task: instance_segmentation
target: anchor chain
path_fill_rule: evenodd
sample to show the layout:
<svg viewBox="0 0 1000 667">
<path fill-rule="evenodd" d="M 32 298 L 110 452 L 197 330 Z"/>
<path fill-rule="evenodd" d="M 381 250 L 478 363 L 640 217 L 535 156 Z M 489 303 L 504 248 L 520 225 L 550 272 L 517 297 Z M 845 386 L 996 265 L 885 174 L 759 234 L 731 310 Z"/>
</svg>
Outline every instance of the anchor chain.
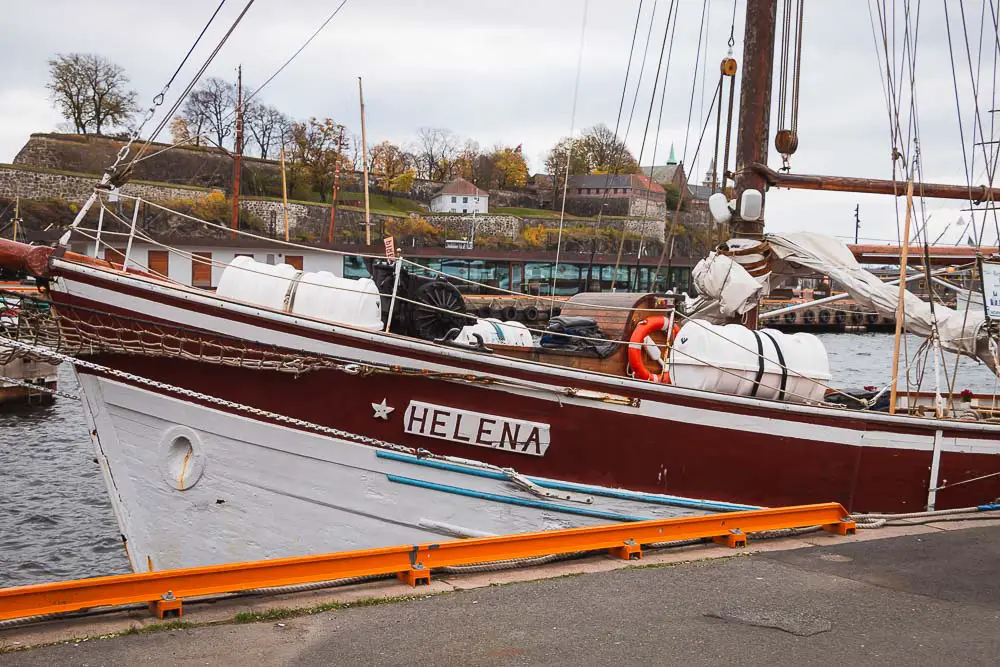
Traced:
<svg viewBox="0 0 1000 667">
<path fill-rule="evenodd" d="M 99 373 L 206 403 L 242 412 L 283 424 L 295 426 L 367 445 L 373 446 L 413 455 L 418 454 L 416 449 L 374 438 L 330 427 L 213 396 L 167 383 L 161 382 L 54 351 L 49 350 L 8 338 L 0 336 L 0 341 L 3 345 L 17 348 L 41 356 L 67 363 Z"/>
<path fill-rule="evenodd" d="M 33 390 L 72 400 L 80 400 L 80 396 L 33 383 L 5 376 L 0 376 L 0 383 L 4 383 L 30 389 Z"/>
</svg>

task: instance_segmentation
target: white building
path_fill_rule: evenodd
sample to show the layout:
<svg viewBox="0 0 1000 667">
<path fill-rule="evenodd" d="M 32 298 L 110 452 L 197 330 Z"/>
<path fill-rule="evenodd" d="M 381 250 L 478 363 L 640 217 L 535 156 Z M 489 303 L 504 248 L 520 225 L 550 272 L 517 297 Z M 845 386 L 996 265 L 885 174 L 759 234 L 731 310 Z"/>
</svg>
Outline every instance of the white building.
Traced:
<svg viewBox="0 0 1000 667">
<path fill-rule="evenodd" d="M 447 184 L 430 200 L 430 212 L 459 213 L 477 213 L 484 214 L 488 213 L 488 204 L 489 194 L 463 178 L 457 178 Z"/>
<path fill-rule="evenodd" d="M 339 277 L 356 278 L 369 276 L 359 257 L 348 256 L 311 248 L 294 248 L 275 243 L 250 239 L 237 240 L 204 238 L 200 239 L 165 239 L 163 246 L 137 241 L 133 243 L 129 257 L 129 265 L 156 273 L 186 285 L 204 288 L 216 288 L 224 269 L 236 256 L 249 256 L 259 262 L 270 264 L 286 263 L 306 272 L 328 271 Z M 126 250 L 126 239 L 116 237 L 112 248 L 105 247 L 103 240 L 98 257 L 119 263 L 123 261 Z M 94 242 L 73 241 L 72 251 L 94 257 Z"/>
</svg>

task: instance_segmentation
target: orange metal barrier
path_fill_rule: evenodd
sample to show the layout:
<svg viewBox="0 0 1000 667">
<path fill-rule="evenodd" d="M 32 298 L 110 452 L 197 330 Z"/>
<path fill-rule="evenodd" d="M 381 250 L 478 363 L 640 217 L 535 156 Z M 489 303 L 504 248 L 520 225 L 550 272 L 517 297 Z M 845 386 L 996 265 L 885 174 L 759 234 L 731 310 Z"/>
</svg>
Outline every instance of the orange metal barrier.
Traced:
<svg viewBox="0 0 1000 667">
<path fill-rule="evenodd" d="M 0 589 L 0 620 L 146 602 L 161 616 L 167 611 L 180 612 L 181 599 L 369 575 L 394 574 L 412 585 L 428 582 L 432 568 L 605 549 L 622 558 L 641 558 L 641 545 L 707 537 L 732 547 L 746 545 L 746 533 L 820 525 L 831 533 L 854 534 L 855 523 L 839 503 L 829 503 L 666 519 L 392 547 L 309 556 L 93 578 L 4 589 Z"/>
</svg>

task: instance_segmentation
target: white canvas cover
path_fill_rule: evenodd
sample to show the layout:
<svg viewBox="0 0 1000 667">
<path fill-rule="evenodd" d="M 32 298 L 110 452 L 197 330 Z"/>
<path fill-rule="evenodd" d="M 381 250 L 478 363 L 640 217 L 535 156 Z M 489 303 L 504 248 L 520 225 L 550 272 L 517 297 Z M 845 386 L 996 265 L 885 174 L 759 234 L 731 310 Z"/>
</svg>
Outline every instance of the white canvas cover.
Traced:
<svg viewBox="0 0 1000 667">
<path fill-rule="evenodd" d="M 717 301 L 723 317 L 732 317 L 744 314 L 756 305 L 761 293 L 762 285 L 729 256 L 721 255 L 713 251 L 707 258 L 700 261 L 692 271 L 692 278 L 702 298 Z"/>
<path fill-rule="evenodd" d="M 876 276 L 862 268 L 846 245 L 836 239 L 813 233 L 802 232 L 768 236 L 774 260 L 771 268 L 775 278 L 795 275 L 804 268 L 823 273 L 841 285 L 857 303 L 887 317 L 894 317 L 899 299 L 899 286 L 885 283 Z M 996 350 L 986 333 L 984 312 L 974 310 L 958 311 L 936 303 L 934 309 L 942 348 L 983 361 L 995 374 L 997 370 Z M 907 331 L 925 337 L 930 337 L 933 330 L 933 319 L 929 304 L 910 292 L 904 291 L 904 323 Z"/>
</svg>

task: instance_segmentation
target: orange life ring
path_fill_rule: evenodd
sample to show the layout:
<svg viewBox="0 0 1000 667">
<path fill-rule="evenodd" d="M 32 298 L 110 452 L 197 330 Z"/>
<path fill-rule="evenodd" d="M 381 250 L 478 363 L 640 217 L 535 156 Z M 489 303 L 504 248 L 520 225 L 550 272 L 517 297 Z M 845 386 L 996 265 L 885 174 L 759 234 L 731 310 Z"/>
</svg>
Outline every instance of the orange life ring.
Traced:
<svg viewBox="0 0 1000 667">
<path fill-rule="evenodd" d="M 656 383 L 671 383 L 669 372 L 664 368 L 663 372 L 658 374 L 652 373 L 648 370 L 643 362 L 642 354 L 646 346 L 644 340 L 650 333 L 657 331 L 666 331 L 669 323 L 668 319 L 663 316 L 654 316 L 641 321 L 636 327 L 631 335 L 628 353 L 628 362 L 633 374 L 637 379 L 650 381 Z M 668 354 L 671 343 L 680 331 L 680 327 L 675 322 L 669 335 L 664 355 Z"/>
</svg>

